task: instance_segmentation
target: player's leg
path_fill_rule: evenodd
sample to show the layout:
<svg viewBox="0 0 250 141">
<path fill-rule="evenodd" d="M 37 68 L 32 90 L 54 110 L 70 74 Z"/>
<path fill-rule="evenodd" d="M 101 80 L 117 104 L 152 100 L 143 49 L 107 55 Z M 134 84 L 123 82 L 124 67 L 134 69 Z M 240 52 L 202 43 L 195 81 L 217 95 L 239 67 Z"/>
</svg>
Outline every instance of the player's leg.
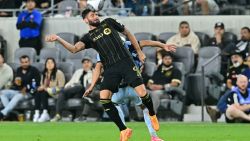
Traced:
<svg viewBox="0 0 250 141">
<path fill-rule="evenodd" d="M 142 103 L 142 101 L 138 96 L 135 91 L 132 87 L 128 87 L 127 90 L 129 94 L 129 99 L 142 109 L 144 118 L 144 121 L 147 127 L 151 137 L 151 141 L 164 141 L 158 137 L 156 132 L 152 125 L 151 120 L 150 118 L 148 109 L 146 108 L 145 107 Z"/>
<path fill-rule="evenodd" d="M 122 121 L 120 117 L 117 109 L 111 100 L 112 93 L 118 92 L 118 87 L 120 83 L 122 78 L 118 75 L 117 75 L 111 70 L 106 70 L 105 74 L 104 72 L 104 77 L 103 81 L 101 85 L 100 97 L 100 101 L 102 104 L 106 113 L 108 114 L 110 118 L 118 127 L 121 132 L 120 136 L 120 140 L 122 141 L 126 141 L 130 138 L 132 134 L 132 130 L 126 127 Z"/>
<path fill-rule="evenodd" d="M 116 107 L 118 111 L 120 117 L 124 124 L 125 126 L 125 116 L 123 110 L 121 109 L 121 105 L 119 105 L 123 103 L 123 101 L 125 94 L 125 89 L 123 88 L 119 88 L 118 92 L 113 94 L 111 100 L 112 102 L 116 104 Z"/>
<path fill-rule="evenodd" d="M 236 106 L 232 105 L 228 107 L 226 111 L 226 115 L 228 119 L 233 120 L 233 119 L 237 119 L 237 118 L 245 120 L 250 121 L 250 115 L 248 115 L 243 111 L 239 110 L 241 109 L 236 108 Z"/>
<path fill-rule="evenodd" d="M 125 82 L 129 83 L 135 90 L 137 94 L 142 100 L 143 104 L 146 106 L 149 111 L 150 118 L 153 125 L 154 129 L 158 131 L 159 129 L 159 123 L 154 110 L 153 103 L 151 97 L 147 92 L 144 84 L 139 70 L 134 64 L 134 63 L 128 60 L 124 66 L 127 66 L 123 68 L 123 74 L 125 78 Z"/>
</svg>

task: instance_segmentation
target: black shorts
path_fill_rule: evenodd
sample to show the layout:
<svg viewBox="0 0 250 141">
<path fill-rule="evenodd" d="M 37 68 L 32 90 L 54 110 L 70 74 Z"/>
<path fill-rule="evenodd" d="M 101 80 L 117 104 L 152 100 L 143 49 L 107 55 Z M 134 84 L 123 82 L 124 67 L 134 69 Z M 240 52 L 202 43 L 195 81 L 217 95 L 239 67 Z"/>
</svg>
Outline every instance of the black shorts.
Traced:
<svg viewBox="0 0 250 141">
<path fill-rule="evenodd" d="M 109 90 L 113 93 L 118 92 L 118 89 L 121 81 L 123 78 L 125 83 L 126 81 L 130 86 L 135 87 L 139 86 L 139 85 L 143 84 L 143 82 L 139 69 L 137 68 L 132 60 L 133 59 L 128 58 L 126 59 L 124 59 L 114 64 L 108 68 L 105 69 L 101 86 L 101 90 Z"/>
</svg>

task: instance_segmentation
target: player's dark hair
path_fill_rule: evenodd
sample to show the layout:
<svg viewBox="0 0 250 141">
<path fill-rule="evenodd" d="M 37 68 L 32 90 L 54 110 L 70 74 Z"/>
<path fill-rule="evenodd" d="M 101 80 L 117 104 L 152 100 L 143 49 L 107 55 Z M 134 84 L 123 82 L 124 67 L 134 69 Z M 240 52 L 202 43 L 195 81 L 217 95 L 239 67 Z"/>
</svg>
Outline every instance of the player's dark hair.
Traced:
<svg viewBox="0 0 250 141">
<path fill-rule="evenodd" d="M 186 21 L 181 21 L 179 25 L 180 28 L 181 25 L 185 25 L 184 24 L 189 26 L 189 23 Z"/>
<path fill-rule="evenodd" d="M 45 65 L 43 73 L 43 81 L 41 82 L 44 82 L 45 77 L 46 79 L 46 74 L 48 71 L 48 69 L 46 67 L 47 62 L 50 60 L 54 63 L 54 67 L 51 74 L 50 79 L 51 80 L 55 80 L 56 78 L 56 74 L 58 69 L 57 68 L 56 62 L 54 58 L 47 58 L 45 62 Z"/>
<path fill-rule="evenodd" d="M 250 32 L 250 28 L 248 27 L 242 27 L 241 30 L 248 30 L 246 31 Z"/>
<path fill-rule="evenodd" d="M 29 56 L 25 55 L 23 55 L 18 59 L 20 60 L 28 58 L 26 59 L 30 60 Z"/>
<path fill-rule="evenodd" d="M 89 12 L 95 12 L 95 10 L 91 8 L 87 7 L 89 8 L 84 9 L 81 14 L 82 18 L 85 19 L 85 18 Z"/>
</svg>

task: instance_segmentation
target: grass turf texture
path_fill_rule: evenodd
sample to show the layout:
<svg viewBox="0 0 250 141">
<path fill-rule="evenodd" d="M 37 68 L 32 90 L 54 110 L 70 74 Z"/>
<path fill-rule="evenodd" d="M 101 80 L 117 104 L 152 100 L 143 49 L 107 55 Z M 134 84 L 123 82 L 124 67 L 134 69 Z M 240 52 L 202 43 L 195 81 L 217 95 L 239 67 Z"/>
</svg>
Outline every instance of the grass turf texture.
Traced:
<svg viewBox="0 0 250 141">
<path fill-rule="evenodd" d="M 73 123 L 36 123 L 22 122 L 24 123 L 16 122 L 0 122 L 0 141 L 119 141 L 119 132 L 116 128 L 113 123 L 105 122 Z M 161 128 L 158 134 L 161 137 L 166 141 L 250 141 L 250 126 L 247 124 L 229 124 L 221 123 L 217 124 L 205 123 L 171 123 L 161 122 Z M 132 122 L 128 123 L 128 127 L 133 128 L 133 135 L 130 141 L 151 141 L 146 127 L 143 122 L 140 123 Z"/>
</svg>

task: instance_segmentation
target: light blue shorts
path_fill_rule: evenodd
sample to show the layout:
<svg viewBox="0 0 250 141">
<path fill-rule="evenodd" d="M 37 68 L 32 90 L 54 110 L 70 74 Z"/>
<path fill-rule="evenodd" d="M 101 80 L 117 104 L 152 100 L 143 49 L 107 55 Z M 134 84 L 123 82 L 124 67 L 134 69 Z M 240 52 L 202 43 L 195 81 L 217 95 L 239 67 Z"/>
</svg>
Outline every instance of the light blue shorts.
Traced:
<svg viewBox="0 0 250 141">
<path fill-rule="evenodd" d="M 116 93 L 114 93 L 111 99 L 112 102 L 118 104 L 126 104 L 130 101 L 134 103 L 136 105 L 141 105 L 142 103 L 141 99 L 136 93 L 134 89 L 135 88 L 133 88 L 129 86 L 123 88 L 119 88 L 119 91 Z"/>
</svg>

